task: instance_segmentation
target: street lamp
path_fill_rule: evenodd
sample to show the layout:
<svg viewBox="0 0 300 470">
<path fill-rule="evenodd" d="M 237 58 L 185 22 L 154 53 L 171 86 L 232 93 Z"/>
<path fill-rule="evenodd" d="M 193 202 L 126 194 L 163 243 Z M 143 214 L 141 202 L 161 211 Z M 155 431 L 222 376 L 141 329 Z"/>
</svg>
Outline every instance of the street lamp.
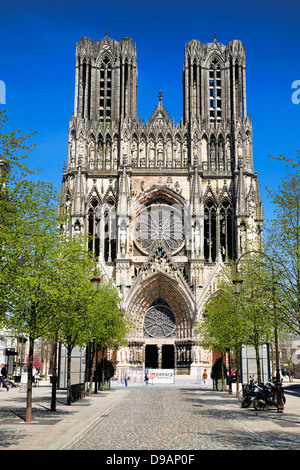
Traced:
<svg viewBox="0 0 300 470">
<path fill-rule="evenodd" d="M 272 260 L 264 252 L 256 250 L 251 250 L 242 254 L 239 258 L 236 263 L 236 274 L 239 274 L 238 268 L 238 264 L 242 257 L 249 253 L 254 252 L 258 253 L 264 256 L 269 260 L 271 264 L 272 274 L 272 291 L 273 303 L 274 319 L 275 323 L 274 328 L 275 341 L 276 361 L 276 378 L 277 400 L 277 413 L 283 413 L 282 389 L 281 384 L 280 376 L 279 353 L 278 340 L 277 321 L 276 298 L 276 288 L 274 276 L 274 270 Z M 243 280 L 240 278 L 236 278 L 238 279 L 233 280 L 235 294 L 241 294 Z"/>
<path fill-rule="evenodd" d="M 242 286 L 243 280 L 240 278 L 236 279 L 235 279 L 232 281 L 234 285 L 234 293 L 236 294 L 240 294 L 242 290 Z"/>
<path fill-rule="evenodd" d="M 94 273 L 93 279 L 92 277 L 91 282 L 95 290 L 98 292 L 99 288 L 100 281 L 100 277 L 95 274 Z"/>
</svg>

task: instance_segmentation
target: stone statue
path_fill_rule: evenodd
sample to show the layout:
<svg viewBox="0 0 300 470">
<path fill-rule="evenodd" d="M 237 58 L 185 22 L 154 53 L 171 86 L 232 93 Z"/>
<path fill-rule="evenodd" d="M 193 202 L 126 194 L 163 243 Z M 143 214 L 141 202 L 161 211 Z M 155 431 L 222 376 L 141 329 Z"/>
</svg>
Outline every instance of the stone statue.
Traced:
<svg viewBox="0 0 300 470">
<path fill-rule="evenodd" d="M 126 250 L 126 241 L 127 243 L 126 229 L 123 224 L 122 228 L 121 226 L 120 239 L 120 249 L 122 256 L 125 256 Z"/>
</svg>

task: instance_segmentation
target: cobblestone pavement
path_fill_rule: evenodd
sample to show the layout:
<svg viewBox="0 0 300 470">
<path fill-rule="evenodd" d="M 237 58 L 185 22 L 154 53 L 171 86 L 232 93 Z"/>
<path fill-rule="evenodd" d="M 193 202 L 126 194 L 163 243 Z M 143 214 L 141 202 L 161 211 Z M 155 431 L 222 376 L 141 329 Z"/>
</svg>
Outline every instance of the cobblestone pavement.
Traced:
<svg viewBox="0 0 300 470">
<path fill-rule="evenodd" d="M 51 396 L 51 389 L 48 385 L 34 388 L 33 395 L 32 423 L 24 423 L 26 408 L 26 394 L 19 389 L 11 389 L 8 394 L 5 389 L 0 389 L 0 450 L 104 450 L 101 455 L 114 452 L 146 451 L 151 452 L 157 450 L 168 452 L 188 451 L 193 454 L 198 450 L 300 450 L 300 382 L 293 384 L 284 384 L 287 401 L 283 414 L 278 414 L 275 409 L 258 413 L 253 407 L 242 409 L 236 397 L 225 392 L 218 392 L 200 389 L 194 378 L 176 378 L 175 385 L 159 385 L 131 384 L 126 388 L 123 384 L 112 383 L 112 390 L 98 393 L 74 403 L 71 407 L 66 405 L 66 390 L 57 390 L 57 408 L 55 412 L 50 410 Z"/>
<path fill-rule="evenodd" d="M 233 398 L 219 393 L 205 390 L 199 390 L 199 386 L 179 387 L 169 386 L 150 385 L 142 387 L 128 387 L 127 396 L 107 414 L 95 421 L 91 427 L 63 448 L 73 450 L 201 450 L 269 450 L 277 448 L 274 438 L 266 439 L 263 434 L 256 433 L 242 423 L 231 409 L 233 403 L 237 413 L 246 411 L 239 408 Z M 298 434 L 298 448 L 300 448 L 300 443 Z M 252 420 L 254 412 L 252 408 Z M 245 420 L 245 414 L 241 415 Z"/>
</svg>

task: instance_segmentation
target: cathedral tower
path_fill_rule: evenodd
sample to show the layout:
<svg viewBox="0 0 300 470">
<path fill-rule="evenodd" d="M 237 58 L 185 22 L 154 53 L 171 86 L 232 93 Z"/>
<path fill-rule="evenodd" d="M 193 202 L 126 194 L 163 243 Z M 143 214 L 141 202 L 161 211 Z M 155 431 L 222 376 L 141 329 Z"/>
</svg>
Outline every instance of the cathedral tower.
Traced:
<svg viewBox="0 0 300 470">
<path fill-rule="evenodd" d="M 104 39 L 93 44 L 91 38 L 82 38 L 76 48 L 76 67 L 75 90 L 74 117 L 84 118 L 90 120 L 94 120 L 102 122 L 119 122 L 127 117 L 134 121 L 136 120 L 137 106 L 137 77 L 136 48 L 132 39 L 128 38 L 121 39 L 120 43 L 110 39 L 106 35 Z"/>
</svg>

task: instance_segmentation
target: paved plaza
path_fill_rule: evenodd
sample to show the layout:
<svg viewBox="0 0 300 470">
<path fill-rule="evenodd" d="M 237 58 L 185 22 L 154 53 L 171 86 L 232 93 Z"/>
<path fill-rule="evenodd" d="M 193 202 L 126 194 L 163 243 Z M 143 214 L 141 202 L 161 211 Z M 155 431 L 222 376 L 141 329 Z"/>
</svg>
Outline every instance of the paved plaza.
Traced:
<svg viewBox="0 0 300 470">
<path fill-rule="evenodd" d="M 121 384 L 113 383 L 110 391 L 100 392 L 75 403 L 71 406 L 66 406 L 66 391 L 57 390 L 57 408 L 55 412 L 50 412 L 51 394 L 50 387 L 38 387 L 33 389 L 33 402 L 32 424 L 24 423 L 26 400 L 26 394 L 17 389 L 12 389 L 8 392 L 4 389 L 0 388 L 0 450 L 107 450 L 123 451 L 160 450 L 164 451 L 229 450 L 300 450 L 300 405 L 299 389 L 286 387 L 287 403 L 283 414 L 277 414 L 275 410 L 256 412 L 253 408 L 242 409 L 234 395 L 223 392 L 201 389 L 193 378 L 176 378 L 175 385 L 161 385 L 129 384 L 127 388 Z"/>
<path fill-rule="evenodd" d="M 108 414 L 97 420 L 91 428 L 72 443 L 66 446 L 67 449 L 77 449 L 144 450 L 207 450 L 250 449 L 269 448 L 268 444 L 258 436 L 248 431 L 233 417 L 231 410 L 227 408 L 226 399 L 222 398 L 216 393 L 208 392 L 194 387 L 182 388 L 156 385 L 129 390 L 126 398 Z"/>
</svg>

